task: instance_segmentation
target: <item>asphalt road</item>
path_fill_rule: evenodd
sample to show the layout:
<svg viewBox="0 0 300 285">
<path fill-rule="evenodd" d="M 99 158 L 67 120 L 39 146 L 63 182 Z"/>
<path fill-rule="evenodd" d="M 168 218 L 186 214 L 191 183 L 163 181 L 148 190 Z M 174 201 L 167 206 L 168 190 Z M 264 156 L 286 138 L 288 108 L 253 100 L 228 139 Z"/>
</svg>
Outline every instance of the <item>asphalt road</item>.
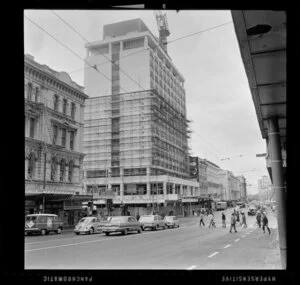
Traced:
<svg viewBox="0 0 300 285">
<path fill-rule="evenodd" d="M 145 231 L 140 234 L 136 233 L 130 233 L 125 236 L 117 233 L 107 236 L 103 234 L 83 235 L 78 236 L 71 232 L 60 235 L 52 234 L 45 236 L 25 236 L 25 269 L 191 269 L 274 269 L 266 263 L 266 256 L 269 245 L 276 231 L 271 229 L 271 235 L 262 233 L 261 229 L 256 229 L 254 217 L 247 217 L 248 228 L 237 227 L 238 233 L 229 233 L 229 224 L 226 229 L 221 227 L 220 211 L 216 214 L 217 228 L 212 228 L 206 227 L 199 228 L 199 217 L 193 217 L 183 220 L 180 228 L 154 231 Z M 231 211 L 227 211 L 228 222 Z"/>
</svg>

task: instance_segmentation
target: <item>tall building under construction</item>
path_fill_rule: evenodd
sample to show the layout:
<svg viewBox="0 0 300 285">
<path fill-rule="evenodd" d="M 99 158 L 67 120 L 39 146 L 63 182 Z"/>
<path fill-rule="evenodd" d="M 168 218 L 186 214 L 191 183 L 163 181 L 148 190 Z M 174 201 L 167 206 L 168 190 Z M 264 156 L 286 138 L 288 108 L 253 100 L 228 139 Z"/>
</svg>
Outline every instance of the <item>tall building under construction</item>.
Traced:
<svg viewBox="0 0 300 285">
<path fill-rule="evenodd" d="M 129 205 L 136 208 L 140 207 L 140 213 L 153 211 L 154 206 L 159 207 L 186 203 L 190 205 L 197 202 L 200 195 L 199 183 L 189 179 L 188 122 L 186 115 L 186 106 L 184 84 L 184 78 L 176 68 L 166 50 L 161 45 L 158 38 L 154 36 L 140 18 L 128 21 L 105 25 L 103 29 L 103 40 L 86 44 L 86 62 L 84 78 L 85 92 L 90 97 L 86 101 L 84 115 L 84 151 L 85 155 L 84 164 L 86 171 L 85 182 L 87 194 L 93 194 L 99 205 L 108 203 L 106 198 L 111 198 L 117 212 L 119 205 Z"/>
</svg>

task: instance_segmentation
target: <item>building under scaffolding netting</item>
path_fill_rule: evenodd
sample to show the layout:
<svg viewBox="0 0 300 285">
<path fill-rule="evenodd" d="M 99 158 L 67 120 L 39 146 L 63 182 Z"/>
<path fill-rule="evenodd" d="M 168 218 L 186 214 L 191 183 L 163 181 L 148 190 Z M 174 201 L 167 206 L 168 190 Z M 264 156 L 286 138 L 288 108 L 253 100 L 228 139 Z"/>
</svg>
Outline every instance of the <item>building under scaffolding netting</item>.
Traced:
<svg viewBox="0 0 300 285">
<path fill-rule="evenodd" d="M 119 23 L 104 26 L 104 40 L 86 45 L 87 51 L 85 75 L 85 90 L 90 98 L 86 101 L 84 117 L 84 151 L 85 155 L 84 164 L 86 170 L 85 181 L 87 194 L 93 193 L 96 204 L 105 206 L 108 200 L 113 200 L 114 213 L 123 208 L 118 205 L 131 205 L 135 213 L 140 205 L 139 213 L 157 211 L 168 204 L 174 206 L 188 202 L 183 199 L 189 199 L 189 206 L 198 202 L 199 183 L 191 180 L 189 176 L 188 122 L 186 115 L 184 79 L 174 65 L 169 55 L 159 45 L 157 40 L 140 19 L 136 19 Z"/>
</svg>

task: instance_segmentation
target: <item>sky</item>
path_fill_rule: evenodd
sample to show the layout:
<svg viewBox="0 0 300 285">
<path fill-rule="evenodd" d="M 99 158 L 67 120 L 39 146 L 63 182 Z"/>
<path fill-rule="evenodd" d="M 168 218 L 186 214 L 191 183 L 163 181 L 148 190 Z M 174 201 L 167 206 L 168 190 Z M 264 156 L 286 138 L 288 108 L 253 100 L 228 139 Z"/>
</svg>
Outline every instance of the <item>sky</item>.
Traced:
<svg viewBox="0 0 300 285">
<path fill-rule="evenodd" d="M 230 170 L 236 175 L 244 175 L 248 183 L 247 190 L 249 194 L 254 194 L 258 191 L 256 182 L 264 175 L 268 175 L 265 158 L 255 156 L 266 152 L 266 142 L 262 138 L 243 63 L 235 33 L 230 10 L 182 10 L 178 12 L 174 10 L 164 10 L 162 13 L 166 13 L 170 32 L 168 48 L 168 52 L 173 62 L 185 79 L 186 102 L 187 118 L 192 121 L 191 126 L 192 134 L 189 144 L 192 155 L 208 159 L 223 169 Z M 84 59 L 86 53 L 84 46 L 86 42 L 60 19 L 55 13 L 61 17 L 89 42 L 103 40 L 103 25 L 137 18 L 141 18 L 154 35 L 159 36 L 155 16 L 153 10 L 24 10 L 24 53 L 32 55 L 37 62 L 47 65 L 54 70 L 67 72 L 76 83 L 83 86 L 84 70 L 84 62 L 70 51 L 63 44 Z M 202 32 L 182 39 L 178 39 L 197 32 Z M 62 43 L 56 41 L 48 35 L 46 31 Z M 31 22 L 27 18 L 39 25 L 44 31 Z"/>
</svg>

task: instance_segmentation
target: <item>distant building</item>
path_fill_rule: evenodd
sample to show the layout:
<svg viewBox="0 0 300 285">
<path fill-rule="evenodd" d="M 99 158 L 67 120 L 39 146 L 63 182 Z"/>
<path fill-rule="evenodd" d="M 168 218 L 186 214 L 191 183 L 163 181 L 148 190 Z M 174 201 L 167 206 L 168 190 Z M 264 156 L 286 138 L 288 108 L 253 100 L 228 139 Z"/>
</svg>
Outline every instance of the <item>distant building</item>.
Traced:
<svg viewBox="0 0 300 285">
<path fill-rule="evenodd" d="M 221 170 L 219 174 L 221 185 L 222 183 L 222 199 L 228 201 L 235 201 L 239 200 L 241 196 L 240 191 L 240 182 L 238 178 L 234 176 L 232 172 L 227 170 Z"/>
<path fill-rule="evenodd" d="M 83 144 L 83 124 L 84 104 L 87 97 L 81 86 L 72 81 L 67 73 L 54 71 L 46 65 L 42 65 L 35 61 L 33 56 L 25 54 L 24 63 L 25 130 L 25 214 L 41 212 L 58 214 L 66 225 L 73 224 L 78 220 L 81 209 L 81 202 L 89 199 L 91 197 L 84 196 L 82 184 Z"/>
<path fill-rule="evenodd" d="M 247 198 L 247 192 L 246 183 L 246 179 L 242 174 L 241 176 L 237 176 L 238 180 L 239 178 L 240 184 L 240 193 L 241 199 L 245 201 Z"/>
</svg>

